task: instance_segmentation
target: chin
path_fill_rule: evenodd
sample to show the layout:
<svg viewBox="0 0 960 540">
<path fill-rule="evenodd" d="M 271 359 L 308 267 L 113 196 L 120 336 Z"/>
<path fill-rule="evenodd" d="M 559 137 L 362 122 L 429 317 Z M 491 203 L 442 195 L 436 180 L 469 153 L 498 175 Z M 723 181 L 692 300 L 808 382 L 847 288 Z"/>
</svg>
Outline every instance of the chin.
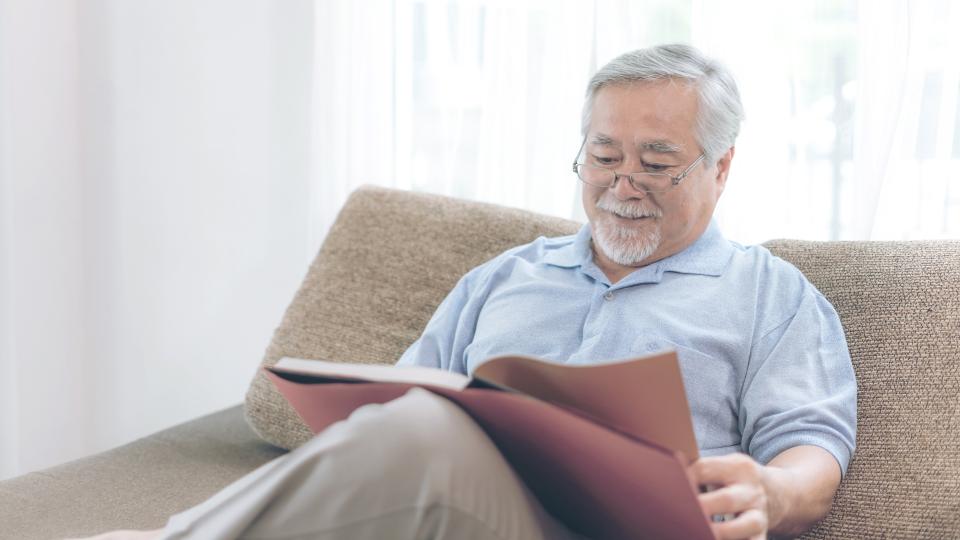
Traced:
<svg viewBox="0 0 960 540">
<path fill-rule="evenodd" d="M 625 266 L 637 266 L 652 255 L 660 245 L 661 237 L 659 222 L 639 223 L 635 226 L 619 224 L 620 219 L 612 217 L 602 218 L 592 224 L 593 238 L 597 248 L 602 251 L 604 255 L 616 263 Z"/>
</svg>

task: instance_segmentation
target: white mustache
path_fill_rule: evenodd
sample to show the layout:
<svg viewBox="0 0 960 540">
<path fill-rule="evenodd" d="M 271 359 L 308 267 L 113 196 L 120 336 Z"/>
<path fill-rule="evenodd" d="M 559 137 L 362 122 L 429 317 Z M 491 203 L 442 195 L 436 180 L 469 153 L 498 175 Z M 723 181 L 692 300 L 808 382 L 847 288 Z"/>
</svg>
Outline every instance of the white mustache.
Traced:
<svg viewBox="0 0 960 540">
<path fill-rule="evenodd" d="M 606 196 L 597 201 L 596 206 L 597 208 L 617 215 L 625 218 L 634 219 L 645 217 L 662 217 L 662 212 L 656 208 L 644 208 L 643 204 L 629 203 L 615 199 L 612 200 Z"/>
</svg>

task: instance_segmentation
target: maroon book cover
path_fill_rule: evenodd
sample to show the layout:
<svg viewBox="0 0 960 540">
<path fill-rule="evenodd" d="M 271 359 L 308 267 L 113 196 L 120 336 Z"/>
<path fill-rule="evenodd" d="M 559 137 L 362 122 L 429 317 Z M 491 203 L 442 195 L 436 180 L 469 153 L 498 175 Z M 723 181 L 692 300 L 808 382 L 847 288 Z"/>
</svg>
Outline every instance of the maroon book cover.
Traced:
<svg viewBox="0 0 960 540">
<path fill-rule="evenodd" d="M 421 386 L 458 404 L 481 426 L 520 476 L 549 512 L 579 534 L 592 538 L 613 538 L 712 539 L 712 533 L 697 500 L 697 492 L 684 471 L 686 460 L 683 453 L 601 424 L 571 408 L 548 403 L 520 393 L 481 388 L 452 389 L 438 386 L 387 382 L 339 382 L 296 375 L 266 368 L 265 373 L 315 434 L 347 416 L 356 408 L 369 403 L 385 403 L 401 396 L 414 386 Z"/>
</svg>

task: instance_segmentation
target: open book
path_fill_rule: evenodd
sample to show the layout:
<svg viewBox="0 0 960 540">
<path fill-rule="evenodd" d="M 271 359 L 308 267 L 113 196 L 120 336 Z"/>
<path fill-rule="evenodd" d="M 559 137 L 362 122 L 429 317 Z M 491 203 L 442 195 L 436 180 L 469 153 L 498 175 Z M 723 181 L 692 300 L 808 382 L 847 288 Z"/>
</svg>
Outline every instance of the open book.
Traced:
<svg viewBox="0 0 960 540">
<path fill-rule="evenodd" d="M 344 363 L 286 358 L 265 369 L 268 377 L 315 434 L 345 417 L 364 404 L 389 402 L 417 385 L 457 403 L 481 426 L 545 508 L 573 530 L 590 538 L 713 538 L 706 518 L 701 512 L 695 490 L 684 468 L 699 456 L 676 354 L 668 351 L 639 358 L 595 365 L 563 365 L 524 356 L 493 357 L 476 368 L 472 377 L 430 368 Z"/>
</svg>

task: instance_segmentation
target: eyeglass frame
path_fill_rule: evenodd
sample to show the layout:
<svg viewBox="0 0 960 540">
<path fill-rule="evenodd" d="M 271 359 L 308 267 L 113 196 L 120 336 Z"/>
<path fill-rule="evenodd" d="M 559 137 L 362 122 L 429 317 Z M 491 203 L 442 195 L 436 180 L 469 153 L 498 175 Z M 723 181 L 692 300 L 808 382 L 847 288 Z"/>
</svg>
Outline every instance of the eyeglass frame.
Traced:
<svg viewBox="0 0 960 540">
<path fill-rule="evenodd" d="M 706 157 L 705 153 L 701 153 L 698 158 L 694 161 L 684 170 L 679 175 L 675 176 L 665 172 L 654 172 L 638 171 L 622 174 L 617 172 L 615 169 L 591 165 L 577 161 L 585 147 L 587 137 L 585 136 L 577 153 L 572 165 L 572 169 L 580 181 L 588 185 L 595 187 L 610 188 L 615 186 L 620 177 L 626 177 L 629 183 L 633 189 L 647 193 L 664 193 L 676 186 L 691 173 L 694 168 Z M 652 191 L 638 187 L 633 178 L 633 174 L 643 174 L 660 176 L 664 176 L 671 179 L 671 186 L 661 191 Z M 588 182 L 581 177 L 577 167 L 581 165 L 609 171 L 614 174 L 614 178 L 612 182 L 606 186 L 602 186 Z"/>
</svg>

